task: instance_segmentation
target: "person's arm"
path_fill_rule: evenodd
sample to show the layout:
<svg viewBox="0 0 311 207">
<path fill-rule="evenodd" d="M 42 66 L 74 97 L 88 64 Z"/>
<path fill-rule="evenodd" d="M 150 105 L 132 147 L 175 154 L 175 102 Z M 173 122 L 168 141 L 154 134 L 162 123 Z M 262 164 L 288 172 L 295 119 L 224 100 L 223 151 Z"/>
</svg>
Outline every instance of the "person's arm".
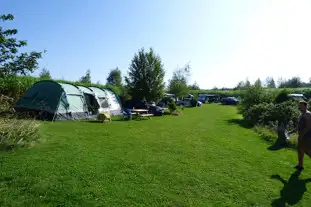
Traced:
<svg viewBox="0 0 311 207">
<path fill-rule="evenodd" d="M 306 126 L 300 134 L 299 136 L 304 137 L 307 132 L 311 130 L 311 115 L 310 114 L 306 114 L 308 115 L 304 115 L 306 116 L 304 117 L 306 122 Z"/>
</svg>

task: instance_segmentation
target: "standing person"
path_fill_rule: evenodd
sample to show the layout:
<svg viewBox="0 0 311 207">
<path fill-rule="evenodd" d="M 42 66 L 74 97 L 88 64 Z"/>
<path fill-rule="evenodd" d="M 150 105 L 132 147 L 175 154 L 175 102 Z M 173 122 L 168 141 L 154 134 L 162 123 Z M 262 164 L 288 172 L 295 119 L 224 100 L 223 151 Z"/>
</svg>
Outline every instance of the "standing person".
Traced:
<svg viewBox="0 0 311 207">
<path fill-rule="evenodd" d="M 304 153 L 306 153 L 311 159 L 311 112 L 307 110 L 308 106 L 306 101 L 302 101 L 300 102 L 299 103 L 299 110 L 301 111 L 301 115 L 299 116 L 298 125 L 298 165 L 294 167 L 298 170 L 304 170 L 303 165 Z"/>
</svg>

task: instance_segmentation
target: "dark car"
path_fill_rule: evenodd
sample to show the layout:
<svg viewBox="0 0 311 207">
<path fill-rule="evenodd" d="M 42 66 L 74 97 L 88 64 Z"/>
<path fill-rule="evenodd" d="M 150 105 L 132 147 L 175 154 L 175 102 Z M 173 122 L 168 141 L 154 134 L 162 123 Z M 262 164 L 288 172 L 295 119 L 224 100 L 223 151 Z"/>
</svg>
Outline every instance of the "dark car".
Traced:
<svg viewBox="0 0 311 207">
<path fill-rule="evenodd" d="M 237 98 L 233 97 L 224 97 L 223 99 L 222 97 L 221 103 L 225 105 L 235 105 L 239 104 L 239 100 Z"/>
</svg>

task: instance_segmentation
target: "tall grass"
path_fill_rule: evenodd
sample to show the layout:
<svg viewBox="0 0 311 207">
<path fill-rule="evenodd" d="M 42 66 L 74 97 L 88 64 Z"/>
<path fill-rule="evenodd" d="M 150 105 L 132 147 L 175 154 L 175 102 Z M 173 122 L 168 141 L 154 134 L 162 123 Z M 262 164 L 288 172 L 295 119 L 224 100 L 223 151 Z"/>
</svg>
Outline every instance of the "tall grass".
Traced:
<svg viewBox="0 0 311 207">
<path fill-rule="evenodd" d="M 39 137 L 39 122 L 38 122 L 34 120 L 26 120 L 11 118 L 0 118 L 0 148 L 1 150 L 10 148 L 9 149 L 26 146 L 30 146 L 34 144 L 35 142 Z"/>
</svg>

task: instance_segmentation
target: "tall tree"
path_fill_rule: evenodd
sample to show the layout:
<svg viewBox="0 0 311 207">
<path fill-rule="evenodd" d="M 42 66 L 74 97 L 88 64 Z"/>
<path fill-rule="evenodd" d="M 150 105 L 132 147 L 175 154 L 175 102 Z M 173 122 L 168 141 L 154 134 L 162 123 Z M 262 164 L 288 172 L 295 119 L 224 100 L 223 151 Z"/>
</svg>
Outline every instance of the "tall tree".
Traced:
<svg viewBox="0 0 311 207">
<path fill-rule="evenodd" d="M 189 89 L 194 90 L 200 90 L 200 88 L 197 82 L 196 81 L 191 85 L 190 84 Z"/>
<path fill-rule="evenodd" d="M 175 94 L 176 97 L 181 97 L 186 94 L 189 90 L 188 85 L 188 79 L 190 75 L 191 66 L 188 64 L 183 67 L 184 68 L 179 68 L 174 71 L 173 74 L 172 78 L 169 80 L 168 87 L 168 91 L 173 94 Z"/>
<path fill-rule="evenodd" d="M 276 84 L 273 78 L 274 77 L 267 77 L 266 80 L 266 84 L 265 82 L 266 86 L 266 87 L 271 88 L 276 88 Z"/>
<path fill-rule="evenodd" d="M 80 79 L 80 82 L 85 83 L 91 83 L 91 73 L 89 69 L 86 71 L 86 73 L 84 77 L 83 75 Z"/>
<path fill-rule="evenodd" d="M 251 84 L 249 80 L 248 81 L 248 77 L 245 82 L 245 88 L 247 88 L 251 86 Z"/>
<path fill-rule="evenodd" d="M 51 76 L 49 70 L 45 68 L 43 68 L 39 75 L 39 77 L 40 79 L 49 80 L 51 79 Z"/>
<path fill-rule="evenodd" d="M 25 52 L 19 54 L 18 49 L 27 45 L 27 42 L 23 40 L 18 40 L 13 36 L 18 33 L 18 29 L 5 29 L 0 25 L 0 76 L 14 75 L 19 74 L 25 75 L 32 72 L 38 68 L 38 62 L 37 60 L 41 58 L 42 54 L 41 52 L 33 52 L 27 53 Z M 14 20 L 14 16 L 11 14 L 6 15 L 0 15 L 0 22 L 10 21 Z"/>
<path fill-rule="evenodd" d="M 128 75 L 125 79 L 129 93 L 134 99 L 140 99 L 140 100 L 144 99 L 148 101 L 155 101 L 159 99 L 163 94 L 165 85 L 164 80 L 165 72 L 160 56 L 156 55 L 152 48 L 147 52 L 143 47 L 134 55 L 133 59 L 129 68 Z"/>
<path fill-rule="evenodd" d="M 122 84 L 122 78 L 120 69 L 118 67 L 116 68 L 111 70 L 107 78 L 107 84 L 110 85 L 117 86 L 121 86 Z"/>
<path fill-rule="evenodd" d="M 254 85 L 257 86 L 262 87 L 262 83 L 259 77 L 255 82 Z"/>
</svg>

